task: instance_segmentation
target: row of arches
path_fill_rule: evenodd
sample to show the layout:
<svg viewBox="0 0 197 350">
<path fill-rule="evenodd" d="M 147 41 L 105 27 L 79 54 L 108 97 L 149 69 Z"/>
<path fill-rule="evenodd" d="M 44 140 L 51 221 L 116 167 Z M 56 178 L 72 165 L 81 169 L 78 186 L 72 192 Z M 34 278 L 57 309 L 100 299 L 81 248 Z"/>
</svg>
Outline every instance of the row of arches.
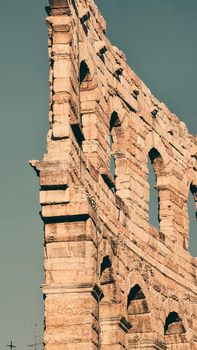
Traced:
<svg viewBox="0 0 197 350">
<path fill-rule="evenodd" d="M 158 177 L 162 177 L 162 175 L 165 175 L 166 167 L 166 159 L 163 158 L 157 148 L 153 147 L 149 149 L 147 160 L 148 158 L 147 166 L 148 172 L 149 194 L 149 206 L 148 210 L 149 218 L 149 223 L 158 229 L 160 228 L 161 220 L 161 210 L 160 192 L 156 186 Z M 108 141 L 109 157 L 108 161 L 109 167 L 109 173 L 115 185 L 111 185 L 111 181 L 105 182 L 110 185 L 110 189 L 114 192 L 116 192 L 116 160 L 114 155 L 114 151 L 117 145 L 117 139 L 121 143 L 120 139 L 121 129 L 122 122 L 117 111 L 115 109 L 111 115 L 109 120 L 108 129 L 109 138 Z M 188 224 L 185 226 L 190 226 L 185 228 L 185 234 L 187 235 L 186 231 L 190 231 L 189 240 L 189 250 L 192 255 L 196 255 L 194 241 L 195 243 L 196 214 L 195 203 L 197 195 L 197 188 L 192 182 L 189 187 L 189 191 L 188 202 L 186 206 L 186 211 L 188 214 Z M 79 75 L 80 89 L 85 90 L 89 90 L 92 86 L 92 82 L 93 78 L 88 65 L 84 59 L 80 64 Z M 186 241 L 183 242 L 183 246 L 188 250 L 188 240 L 186 237 Z M 171 216 L 170 209 L 168 207 L 168 215 Z M 165 155 L 165 148 L 163 152 Z"/>
<path fill-rule="evenodd" d="M 140 284 L 136 283 L 131 287 L 129 292 L 127 296 L 126 305 L 126 309 L 128 321 L 131 323 L 131 332 L 137 332 L 139 333 L 154 330 L 150 327 L 152 327 L 151 313 L 146 296 Z M 178 312 L 175 310 L 169 312 L 167 316 L 163 322 L 163 335 L 166 336 L 171 335 L 169 336 L 175 335 L 177 336 L 186 333 L 186 329 L 183 323 L 183 321 Z M 109 256 L 105 256 L 102 261 L 100 269 L 100 277 L 101 285 L 107 285 L 115 282 L 113 277 L 113 273 L 112 264 Z"/>
<path fill-rule="evenodd" d="M 149 223 L 158 229 L 160 228 L 161 217 L 160 214 L 160 193 L 156 185 L 158 178 L 166 175 L 164 161 L 161 155 L 157 149 L 153 147 L 148 153 L 148 172 L 149 194 Z M 191 183 L 189 187 L 188 200 L 187 206 L 188 218 L 188 231 L 190 232 L 189 241 L 189 250 L 192 255 L 196 255 L 196 251 L 194 251 L 195 244 L 192 243 L 196 241 L 195 233 L 196 231 L 196 220 L 197 216 L 196 209 L 195 205 L 197 196 L 197 186 Z M 120 131 L 121 123 L 117 112 L 113 112 L 110 119 L 109 133 L 110 155 L 110 173 L 115 182 L 116 174 L 116 163 L 115 159 L 113 155 L 113 147 L 115 134 Z"/>
</svg>

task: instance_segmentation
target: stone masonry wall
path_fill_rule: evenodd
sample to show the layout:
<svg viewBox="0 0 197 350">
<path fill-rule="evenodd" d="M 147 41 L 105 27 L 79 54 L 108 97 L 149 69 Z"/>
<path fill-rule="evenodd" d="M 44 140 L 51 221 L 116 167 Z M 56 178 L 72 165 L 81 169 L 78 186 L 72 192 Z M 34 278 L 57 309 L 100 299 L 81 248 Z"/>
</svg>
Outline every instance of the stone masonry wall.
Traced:
<svg viewBox="0 0 197 350">
<path fill-rule="evenodd" d="M 44 260 L 45 280 L 42 287 L 45 301 L 45 333 L 44 338 L 45 350 L 70 350 L 167 349 L 174 350 L 197 349 L 197 260 L 188 253 L 189 228 L 187 204 L 190 189 L 197 204 L 197 138 L 189 134 L 185 124 L 169 111 L 167 107 L 156 99 L 145 85 L 127 65 L 125 55 L 116 47 L 111 45 L 105 35 L 106 24 L 93 0 L 51 0 L 47 11 L 49 64 L 50 70 L 49 130 L 47 138 L 47 151 L 42 161 L 30 161 L 40 178 L 40 193 L 41 215 L 44 225 Z M 149 224 L 149 208 L 148 157 L 150 158 L 155 172 L 159 204 L 158 212 L 160 224 L 159 230 Z"/>
</svg>

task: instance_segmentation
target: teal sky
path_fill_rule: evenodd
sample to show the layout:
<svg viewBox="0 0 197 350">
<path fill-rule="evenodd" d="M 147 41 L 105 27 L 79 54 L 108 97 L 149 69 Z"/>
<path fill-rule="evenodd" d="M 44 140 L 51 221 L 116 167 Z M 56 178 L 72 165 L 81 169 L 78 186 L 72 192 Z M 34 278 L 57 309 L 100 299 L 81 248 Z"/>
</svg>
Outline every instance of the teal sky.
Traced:
<svg viewBox="0 0 197 350">
<path fill-rule="evenodd" d="M 2 1 L 0 16 L 0 45 L 1 49 L 0 62 L 0 95 L 1 117 L 0 142 L 0 219 L 1 227 L 0 262 L 0 350 L 4 350 L 9 341 L 13 340 L 17 349 L 24 350 L 33 342 L 33 324 L 38 322 L 38 334 L 42 333 L 42 297 L 39 287 L 42 282 L 42 223 L 39 216 L 38 193 L 38 183 L 37 178 L 28 164 L 28 159 L 41 159 L 45 148 L 45 143 L 48 126 L 48 79 L 47 34 L 44 8 L 47 4 L 46 0 Z M 133 69 L 149 87 L 155 96 L 166 103 L 170 109 L 186 123 L 190 132 L 196 134 L 197 54 L 197 43 L 196 39 L 197 25 L 197 0 L 96 0 L 107 21 L 108 36 L 113 43 L 125 52 L 129 64 Z M 192 229 L 192 254 L 197 256 L 197 238 L 194 234 L 194 219 Z M 43 349 L 38 345 L 37 350 Z M 195 210 L 193 206 L 191 213 Z"/>
</svg>

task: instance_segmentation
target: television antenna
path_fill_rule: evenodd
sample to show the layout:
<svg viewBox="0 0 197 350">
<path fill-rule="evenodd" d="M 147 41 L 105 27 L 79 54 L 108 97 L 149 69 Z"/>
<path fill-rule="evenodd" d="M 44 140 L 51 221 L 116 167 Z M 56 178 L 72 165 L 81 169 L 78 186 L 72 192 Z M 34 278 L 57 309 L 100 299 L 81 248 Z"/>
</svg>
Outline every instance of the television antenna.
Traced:
<svg viewBox="0 0 197 350">
<path fill-rule="evenodd" d="M 34 348 L 34 350 L 37 350 L 37 345 L 40 345 L 44 343 L 40 342 L 39 343 L 39 338 L 43 337 L 41 336 L 43 335 L 38 335 L 37 332 L 37 326 L 39 325 L 35 324 L 34 327 L 34 343 L 32 344 L 26 345 L 29 347 Z"/>
<path fill-rule="evenodd" d="M 10 348 L 10 350 L 12 350 L 13 348 L 17 348 L 15 347 L 17 346 L 13 345 L 12 340 L 9 345 L 6 346 Z"/>
</svg>

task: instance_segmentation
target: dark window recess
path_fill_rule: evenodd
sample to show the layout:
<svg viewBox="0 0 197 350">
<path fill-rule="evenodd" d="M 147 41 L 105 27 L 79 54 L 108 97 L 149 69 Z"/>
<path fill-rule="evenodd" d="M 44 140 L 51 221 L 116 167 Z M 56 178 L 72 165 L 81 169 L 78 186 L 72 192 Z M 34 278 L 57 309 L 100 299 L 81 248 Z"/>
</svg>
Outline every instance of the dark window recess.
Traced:
<svg viewBox="0 0 197 350">
<path fill-rule="evenodd" d="M 110 123 L 110 130 L 111 132 L 114 127 L 118 127 L 121 126 L 121 123 L 117 112 L 114 111 L 111 116 Z"/>
<path fill-rule="evenodd" d="M 158 176 L 166 175 L 165 174 L 165 166 L 163 160 L 163 159 L 157 149 L 153 148 L 152 148 L 149 153 L 148 166 L 148 173 L 150 189 L 149 196 L 149 223 L 158 229 L 159 229 L 160 225 L 160 220 L 162 219 L 160 215 L 160 202 L 159 193 L 155 186 L 156 185 Z M 155 210 L 156 208 L 156 204 L 157 206 L 157 210 Z"/>
<path fill-rule="evenodd" d="M 90 17 L 90 12 L 88 11 L 87 13 L 82 16 L 80 20 L 81 24 L 84 24 L 87 20 L 88 22 L 88 20 Z"/>
<path fill-rule="evenodd" d="M 154 118 L 156 118 L 158 113 L 158 110 L 156 109 L 154 109 L 151 113 Z"/>
<path fill-rule="evenodd" d="M 131 302 L 135 300 L 141 300 L 145 299 L 145 296 L 142 291 L 140 286 L 137 283 L 133 288 L 132 287 L 128 296 L 127 304 L 127 308 L 128 308 Z"/>
<path fill-rule="evenodd" d="M 165 169 L 164 165 L 163 160 L 160 154 L 157 150 L 158 149 L 152 148 L 149 153 L 149 157 L 154 170 L 156 176 L 161 175 L 163 175 L 163 173 Z"/>
<path fill-rule="evenodd" d="M 114 181 L 111 176 L 111 174 L 109 174 L 106 172 L 102 172 L 101 175 L 104 181 L 110 189 L 114 192 L 115 192 L 115 188 Z"/>
<path fill-rule="evenodd" d="M 114 111 L 111 116 L 110 121 L 110 132 L 109 139 L 110 153 L 110 160 L 109 158 L 110 164 L 110 168 L 109 168 L 111 176 L 114 181 L 115 178 L 115 167 L 116 165 L 114 156 L 112 155 L 114 139 L 113 141 L 113 131 L 116 132 L 115 129 L 121 126 L 121 123 L 117 112 Z M 115 192 L 115 188 L 111 191 Z"/>
<path fill-rule="evenodd" d="M 169 134 L 173 136 L 174 134 L 173 130 L 169 130 L 168 133 Z"/>
<path fill-rule="evenodd" d="M 100 276 L 101 274 L 102 276 L 102 274 L 106 269 L 111 267 L 112 266 L 109 256 L 105 256 L 103 259 L 101 266 Z"/>
<path fill-rule="evenodd" d="M 152 165 L 151 156 L 149 156 L 148 163 L 148 180 L 150 188 L 149 191 L 149 223 L 158 229 L 159 229 L 160 226 L 159 221 L 159 212 L 158 214 L 159 201 L 158 192 L 155 187 L 156 182 L 156 178 L 154 170 Z"/>
<path fill-rule="evenodd" d="M 75 124 L 71 125 L 72 130 L 76 140 L 80 147 L 82 146 L 82 143 L 85 139 L 80 127 L 79 124 Z"/>
<path fill-rule="evenodd" d="M 132 95 L 136 100 L 138 96 L 139 95 L 139 91 L 137 90 L 133 90 Z"/>
<path fill-rule="evenodd" d="M 98 53 L 98 55 L 103 62 L 105 62 L 105 54 L 107 51 L 107 49 L 105 45 L 104 47 L 102 47 Z"/>
<path fill-rule="evenodd" d="M 112 264 L 110 260 L 109 256 L 105 256 L 101 264 L 100 277 L 100 284 L 103 285 L 114 283 L 113 272 L 112 268 Z"/>
<path fill-rule="evenodd" d="M 115 75 L 116 79 L 120 81 L 120 76 L 122 75 L 123 71 L 123 70 L 121 67 L 119 68 L 114 72 L 114 77 Z"/>
<path fill-rule="evenodd" d="M 165 335 L 170 334 L 168 335 L 184 333 L 185 332 L 185 328 L 184 327 L 181 319 L 177 312 L 171 312 L 166 319 L 166 321 L 164 327 L 164 333 Z"/>
<path fill-rule="evenodd" d="M 86 81 L 89 81 L 90 79 L 90 71 L 88 66 L 86 62 L 84 61 L 82 61 L 80 65 L 79 77 L 80 83 L 81 84 Z"/>
</svg>

